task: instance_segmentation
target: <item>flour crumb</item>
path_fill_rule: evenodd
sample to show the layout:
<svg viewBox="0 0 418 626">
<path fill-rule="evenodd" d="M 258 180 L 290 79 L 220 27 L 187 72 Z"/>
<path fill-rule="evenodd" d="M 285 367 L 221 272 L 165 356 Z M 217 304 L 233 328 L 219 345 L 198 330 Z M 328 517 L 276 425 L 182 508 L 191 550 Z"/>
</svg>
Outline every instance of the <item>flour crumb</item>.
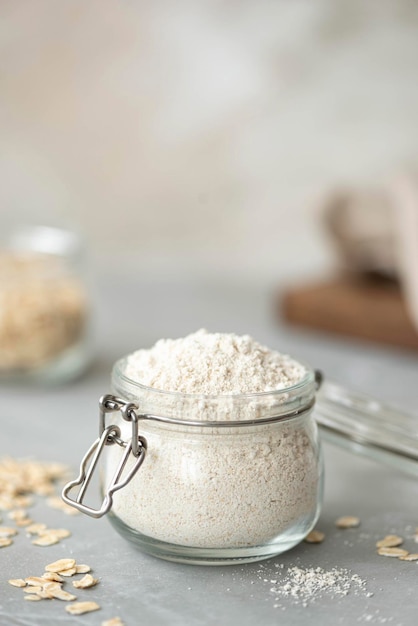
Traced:
<svg viewBox="0 0 418 626">
<path fill-rule="evenodd" d="M 373 624 L 389 624 L 395 620 L 393 616 L 388 617 L 380 615 L 379 609 L 375 609 L 374 613 L 365 613 L 360 616 L 357 620 L 357 622 Z M 400 626 L 402 625 L 397 625 Z"/>
<path fill-rule="evenodd" d="M 146 386 L 170 392 L 211 395 L 229 395 L 265 392 L 285 389 L 294 385 L 302 380 L 306 373 L 304 366 L 288 356 L 272 350 L 258 343 L 248 335 L 239 336 L 234 334 L 210 333 L 204 328 L 183 338 L 175 339 L 160 339 L 152 348 L 139 350 L 128 356 L 125 371 L 129 378 Z"/>
<path fill-rule="evenodd" d="M 334 598 L 346 596 L 350 593 L 357 595 L 362 594 L 367 595 L 366 585 L 366 581 L 362 579 L 356 574 L 352 574 L 351 570 L 334 568 L 327 570 L 320 567 L 303 568 L 294 566 L 288 568 L 279 584 L 271 588 L 271 592 L 277 595 L 276 602 L 282 597 L 288 597 L 292 599 L 294 603 L 299 604 L 305 607 L 319 599 L 325 595 Z"/>
</svg>

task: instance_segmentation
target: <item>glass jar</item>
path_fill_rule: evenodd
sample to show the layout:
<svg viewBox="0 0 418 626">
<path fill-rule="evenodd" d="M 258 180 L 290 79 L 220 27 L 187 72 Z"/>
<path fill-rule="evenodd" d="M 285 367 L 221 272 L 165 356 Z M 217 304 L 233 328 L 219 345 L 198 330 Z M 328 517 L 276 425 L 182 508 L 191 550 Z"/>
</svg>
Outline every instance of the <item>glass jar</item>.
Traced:
<svg viewBox="0 0 418 626">
<path fill-rule="evenodd" d="M 83 248 L 79 235 L 71 231 L 43 226 L 16 229 L 2 237 L 0 253 L 0 380 L 27 380 L 53 382 L 63 381 L 79 375 L 90 361 L 91 349 L 88 328 L 88 310 L 87 291 L 84 283 Z"/>
<path fill-rule="evenodd" d="M 66 502 L 95 517 L 109 512 L 109 519 L 118 532 L 145 552 L 168 560 L 202 564 L 223 564 L 254 561 L 275 556 L 301 542 L 314 526 L 320 511 L 323 479 L 322 460 L 316 424 L 312 416 L 317 384 L 314 372 L 308 368 L 302 382 L 280 391 L 241 395 L 211 396 L 165 392 L 144 386 L 126 377 L 126 359 L 115 363 L 112 376 L 112 394 L 101 398 L 100 436 L 91 447 L 83 461 L 81 475 L 65 487 L 63 497 Z M 84 495 L 99 458 L 104 499 L 101 508 L 93 509 L 83 503 Z"/>
</svg>

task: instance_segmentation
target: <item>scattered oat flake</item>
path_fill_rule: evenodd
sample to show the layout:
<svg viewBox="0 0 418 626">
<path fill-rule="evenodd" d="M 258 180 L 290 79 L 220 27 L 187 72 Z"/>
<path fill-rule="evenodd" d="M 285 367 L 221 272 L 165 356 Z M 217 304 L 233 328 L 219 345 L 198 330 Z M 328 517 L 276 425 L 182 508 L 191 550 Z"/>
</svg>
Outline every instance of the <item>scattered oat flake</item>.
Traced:
<svg viewBox="0 0 418 626">
<path fill-rule="evenodd" d="M 21 579 L 9 579 L 8 582 L 11 585 L 17 587 L 25 587 L 26 585 L 26 584 L 25 580 Z"/>
<path fill-rule="evenodd" d="M 33 522 L 34 521 L 30 518 L 23 518 L 15 521 L 16 525 L 19 527 L 23 527 L 31 525 Z"/>
<path fill-rule="evenodd" d="M 63 582 L 63 578 L 57 573 L 53 572 L 45 572 L 42 576 L 43 579 L 48 581 Z"/>
<path fill-rule="evenodd" d="M 382 556 L 393 557 L 400 557 L 408 555 L 408 551 L 401 548 L 391 547 L 379 547 L 377 553 Z"/>
<path fill-rule="evenodd" d="M 51 594 L 43 589 L 42 591 L 37 592 L 37 594 L 40 598 L 45 599 L 52 599 L 53 597 Z"/>
<path fill-rule="evenodd" d="M 24 519 L 27 519 L 27 511 L 24 509 L 14 509 L 8 513 L 8 517 L 13 520 L 16 521 Z"/>
<path fill-rule="evenodd" d="M 76 567 L 76 573 L 78 574 L 83 573 L 87 573 L 91 571 L 91 569 L 89 565 L 85 564 L 77 564 Z"/>
<path fill-rule="evenodd" d="M 34 501 L 32 497 L 21 495 L 23 496 L 15 496 L 14 499 L 14 506 L 23 508 L 27 508 L 31 506 L 32 506 Z"/>
<path fill-rule="evenodd" d="M 418 554 L 416 553 L 410 553 L 406 555 L 399 557 L 400 560 L 409 561 L 417 561 L 418 559 Z"/>
<path fill-rule="evenodd" d="M 89 612 L 95 611 L 100 609 L 100 606 L 95 602 L 89 601 L 84 602 L 79 602 L 71 604 L 66 606 L 65 609 L 68 613 L 75 615 L 80 615 Z"/>
<path fill-rule="evenodd" d="M 390 548 L 400 546 L 403 542 L 403 538 L 399 536 L 395 535 L 387 535 L 382 539 L 376 542 L 376 547 L 379 548 L 384 548 L 382 547 Z"/>
<path fill-rule="evenodd" d="M 317 530 L 313 530 L 305 537 L 304 541 L 308 543 L 322 543 L 325 537 L 325 534 L 321 531 Z"/>
<path fill-rule="evenodd" d="M 60 559 L 56 561 L 45 566 L 45 570 L 48 572 L 52 572 L 61 573 L 64 571 L 74 567 L 76 563 L 75 559 L 66 558 Z"/>
<path fill-rule="evenodd" d="M 30 577 L 25 578 L 25 582 L 29 585 L 34 585 L 36 586 L 45 584 L 45 580 L 42 577 L 32 576 Z"/>
<path fill-rule="evenodd" d="M 26 600 L 31 601 L 40 601 L 41 599 L 42 598 L 38 595 L 32 594 L 34 595 L 27 595 L 23 598 Z"/>
<path fill-rule="evenodd" d="M 336 527 L 341 528 L 339 529 L 353 528 L 358 527 L 360 524 L 360 520 L 358 517 L 354 516 L 343 516 L 339 518 L 338 518 L 335 523 Z"/>
<path fill-rule="evenodd" d="M 61 585 L 58 583 L 51 582 L 44 585 L 44 590 L 54 598 L 65 601 L 72 601 L 76 599 L 76 596 L 62 589 Z"/>
<path fill-rule="evenodd" d="M 82 579 L 74 581 L 72 583 L 75 588 L 87 588 L 95 586 L 98 582 L 98 579 L 93 578 L 90 574 L 86 574 Z"/>
<path fill-rule="evenodd" d="M 0 460 L 0 483 L 2 486 L 0 493 L 0 507 L 7 510 L 26 507 L 26 508 L 32 504 L 31 494 L 37 494 L 41 495 L 54 492 L 54 482 L 58 479 L 63 478 L 66 474 L 66 468 L 56 463 L 44 463 L 27 460 L 16 460 L 12 458 L 4 458 Z M 20 519 L 27 518 L 26 513 Z"/>
<path fill-rule="evenodd" d="M 65 570 L 59 572 L 60 575 L 66 577 L 70 577 L 77 573 L 76 568 L 77 567 L 75 567 Z"/>
<path fill-rule="evenodd" d="M 40 536 L 38 536 L 38 538 L 32 541 L 33 546 L 34 545 L 41 546 L 48 546 L 53 545 L 59 543 L 60 539 L 55 534 L 49 533 L 51 534 L 47 534 Z"/>
<path fill-rule="evenodd" d="M 7 494 L 4 494 L 0 493 L 0 510 L 4 511 L 12 509 L 15 505 L 14 501 L 13 501 L 12 497 Z"/>
<path fill-rule="evenodd" d="M 62 511 L 68 515 L 76 515 L 80 512 L 75 508 L 71 506 L 66 503 L 58 496 L 53 496 L 47 499 L 47 504 L 52 508 L 57 509 Z"/>
<path fill-rule="evenodd" d="M 7 547 L 13 544 L 13 540 L 9 538 L 0 538 L 0 548 Z"/>
<path fill-rule="evenodd" d="M 69 530 L 65 529 L 50 529 L 46 528 L 39 531 L 38 533 L 41 537 L 42 536 L 50 534 L 55 536 L 60 539 L 63 539 L 68 537 L 72 534 Z"/>
<path fill-rule="evenodd" d="M 33 523 L 26 528 L 26 532 L 29 534 L 38 534 L 45 530 L 47 528 L 46 524 L 42 523 Z"/>
<path fill-rule="evenodd" d="M 0 537 L 11 537 L 16 535 L 18 531 L 15 528 L 2 526 L 1 528 L 0 526 Z"/>
<path fill-rule="evenodd" d="M 40 586 L 28 586 L 30 587 L 25 587 L 23 590 L 24 593 L 30 593 L 37 594 L 37 593 L 42 591 L 42 587 Z"/>
<path fill-rule="evenodd" d="M 64 601 L 72 601 L 77 599 L 78 598 L 74 595 L 64 590 L 59 590 L 61 591 L 56 591 L 53 595 L 54 598 L 57 599 Z"/>
<path fill-rule="evenodd" d="M 61 583 L 53 581 L 49 581 L 43 580 L 43 587 L 45 591 L 51 592 L 57 590 L 62 589 L 62 587 Z"/>
<path fill-rule="evenodd" d="M 101 624 L 101 626 L 124 626 L 124 624 L 120 618 L 119 617 L 115 617 L 108 620 L 103 621 Z"/>
</svg>

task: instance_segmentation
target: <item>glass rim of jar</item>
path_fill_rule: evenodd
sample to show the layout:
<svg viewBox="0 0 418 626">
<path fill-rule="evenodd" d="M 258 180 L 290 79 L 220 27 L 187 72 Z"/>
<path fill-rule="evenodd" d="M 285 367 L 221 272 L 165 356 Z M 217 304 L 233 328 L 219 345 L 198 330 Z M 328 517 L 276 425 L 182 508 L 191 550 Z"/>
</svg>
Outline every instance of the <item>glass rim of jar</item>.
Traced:
<svg viewBox="0 0 418 626">
<path fill-rule="evenodd" d="M 297 360 L 305 369 L 305 374 L 301 380 L 294 384 L 281 389 L 260 392 L 233 394 L 218 394 L 186 393 L 174 391 L 167 391 L 145 385 L 131 378 L 125 374 L 127 355 L 115 362 L 112 371 L 112 381 L 117 388 L 117 394 L 127 392 L 134 397 L 143 393 L 152 394 L 152 397 L 175 401 L 216 403 L 221 402 L 237 403 L 254 402 L 261 405 L 269 399 L 276 398 L 282 400 L 273 406 L 278 410 L 273 416 L 239 420 L 196 420 L 174 418 L 145 412 L 139 415 L 139 419 L 146 421 L 151 421 L 188 426 L 206 427 L 225 427 L 259 425 L 295 419 L 311 412 L 315 404 L 316 392 L 320 384 L 321 374 L 302 361 Z"/>
</svg>

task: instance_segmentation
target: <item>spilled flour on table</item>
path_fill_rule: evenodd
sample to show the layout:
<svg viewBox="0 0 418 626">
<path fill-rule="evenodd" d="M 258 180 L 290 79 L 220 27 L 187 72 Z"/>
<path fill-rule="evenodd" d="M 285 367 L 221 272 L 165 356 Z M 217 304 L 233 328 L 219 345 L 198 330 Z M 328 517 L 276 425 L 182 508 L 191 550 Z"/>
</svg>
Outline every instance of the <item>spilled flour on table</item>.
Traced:
<svg viewBox="0 0 418 626">
<path fill-rule="evenodd" d="M 366 581 L 360 578 L 357 574 L 353 574 L 350 570 L 336 567 L 326 570 L 320 567 L 303 568 L 297 566 L 293 566 L 288 568 L 284 576 L 279 580 L 270 580 L 274 585 L 270 590 L 276 597 L 277 602 L 283 597 L 289 597 L 296 603 L 305 606 L 313 602 L 326 595 L 332 598 L 336 598 L 346 596 L 350 593 L 370 597 L 374 594 L 367 592 Z"/>
</svg>

